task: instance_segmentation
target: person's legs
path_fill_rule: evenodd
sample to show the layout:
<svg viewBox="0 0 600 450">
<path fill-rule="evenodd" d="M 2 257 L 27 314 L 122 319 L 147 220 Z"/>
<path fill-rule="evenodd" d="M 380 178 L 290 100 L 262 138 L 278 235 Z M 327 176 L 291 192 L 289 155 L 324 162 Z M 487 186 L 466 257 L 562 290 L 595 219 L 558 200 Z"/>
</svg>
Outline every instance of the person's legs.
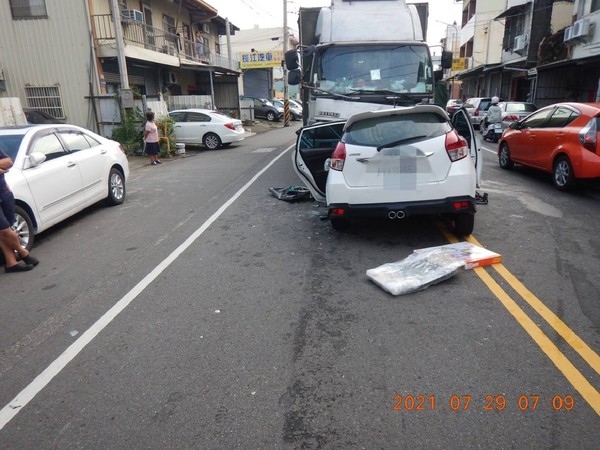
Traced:
<svg viewBox="0 0 600 450">
<path fill-rule="evenodd" d="M 16 221 L 14 213 L 14 197 L 11 191 L 0 193 L 0 246 L 5 257 L 5 269 L 7 272 L 29 270 L 40 262 L 35 257 L 31 256 L 26 248 L 22 246 L 17 233 L 11 227 Z M 25 265 L 17 265 L 16 254 L 22 259 Z"/>
<path fill-rule="evenodd" d="M 0 240 L 0 248 L 2 251 L 4 255 L 5 265 L 6 267 L 10 267 L 16 265 L 17 261 L 15 256 L 15 252 L 12 250 L 7 246 Z"/>
<path fill-rule="evenodd" d="M 147 148 L 147 152 L 150 158 L 150 161 L 151 165 L 156 165 L 161 163 L 158 159 L 158 155 L 160 148 L 158 143 L 148 143 L 146 144 Z"/>
</svg>

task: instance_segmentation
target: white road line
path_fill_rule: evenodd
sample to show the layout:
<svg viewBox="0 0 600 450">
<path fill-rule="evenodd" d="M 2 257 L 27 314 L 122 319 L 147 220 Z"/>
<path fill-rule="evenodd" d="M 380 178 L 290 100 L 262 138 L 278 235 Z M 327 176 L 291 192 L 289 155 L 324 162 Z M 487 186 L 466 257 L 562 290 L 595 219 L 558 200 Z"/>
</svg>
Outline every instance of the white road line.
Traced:
<svg viewBox="0 0 600 450">
<path fill-rule="evenodd" d="M 39 375 L 11 401 L 0 411 L 0 431 L 58 374 L 108 325 L 142 292 L 189 247 L 263 174 L 276 162 L 294 146 L 290 146 L 278 155 L 266 166 L 256 174 L 191 235 L 164 260 L 101 317 Z"/>
</svg>

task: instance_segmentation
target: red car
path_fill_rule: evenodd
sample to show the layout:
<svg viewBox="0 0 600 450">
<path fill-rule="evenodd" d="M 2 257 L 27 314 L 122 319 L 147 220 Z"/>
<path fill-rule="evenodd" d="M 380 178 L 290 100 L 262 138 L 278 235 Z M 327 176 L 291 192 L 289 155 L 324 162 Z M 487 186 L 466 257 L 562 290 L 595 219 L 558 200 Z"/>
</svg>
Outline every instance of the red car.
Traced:
<svg viewBox="0 0 600 450">
<path fill-rule="evenodd" d="M 552 174 L 555 187 L 561 190 L 572 188 L 577 179 L 600 177 L 600 103 L 559 103 L 542 108 L 519 121 L 511 124 L 503 134 L 498 147 L 499 166 L 504 169 L 510 169 L 516 163 L 539 169 Z"/>
</svg>

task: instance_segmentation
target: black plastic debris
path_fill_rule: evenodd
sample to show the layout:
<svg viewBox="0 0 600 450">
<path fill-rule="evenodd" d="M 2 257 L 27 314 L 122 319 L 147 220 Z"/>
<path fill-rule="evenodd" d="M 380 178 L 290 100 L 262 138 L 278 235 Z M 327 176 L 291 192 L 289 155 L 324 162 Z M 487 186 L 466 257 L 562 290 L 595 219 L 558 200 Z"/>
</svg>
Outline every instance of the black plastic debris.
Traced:
<svg viewBox="0 0 600 450">
<path fill-rule="evenodd" d="M 275 197 L 281 200 L 292 202 L 310 199 L 311 197 L 310 191 L 307 188 L 299 186 L 291 186 L 286 188 L 269 188 L 269 192 Z"/>
<path fill-rule="evenodd" d="M 478 192 L 476 192 L 475 200 L 476 204 L 488 205 L 488 194 L 486 193 L 481 194 Z"/>
</svg>

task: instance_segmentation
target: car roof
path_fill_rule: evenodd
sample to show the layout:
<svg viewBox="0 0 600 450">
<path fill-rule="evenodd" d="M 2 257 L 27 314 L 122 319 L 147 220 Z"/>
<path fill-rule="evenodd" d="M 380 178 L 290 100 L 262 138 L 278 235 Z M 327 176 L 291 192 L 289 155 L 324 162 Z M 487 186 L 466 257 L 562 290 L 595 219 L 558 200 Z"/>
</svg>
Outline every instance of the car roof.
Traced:
<svg viewBox="0 0 600 450">
<path fill-rule="evenodd" d="M 169 110 L 169 114 L 177 112 L 177 113 L 182 112 L 187 112 L 206 113 L 214 113 L 219 112 L 215 110 L 196 108 L 190 108 L 188 109 L 181 109 L 170 111 Z"/>
<path fill-rule="evenodd" d="M 565 106 L 576 109 L 585 114 L 596 117 L 600 115 L 600 102 L 561 102 L 545 106 L 543 109 L 552 107 Z"/>
<path fill-rule="evenodd" d="M 353 124 L 359 121 L 371 118 L 378 118 L 396 115 L 413 114 L 434 113 L 439 115 L 448 121 L 448 117 L 444 109 L 436 105 L 414 105 L 416 106 L 392 108 L 366 112 L 355 114 L 348 119 L 344 127 L 344 131 L 348 129 Z"/>
<path fill-rule="evenodd" d="M 58 123 L 56 124 L 31 124 L 21 125 L 13 127 L 0 127 L 0 132 L 7 134 L 24 134 L 31 130 L 37 131 L 37 130 L 61 128 L 62 129 L 66 128 L 73 129 L 89 131 L 77 126 L 69 124 Z"/>
</svg>

